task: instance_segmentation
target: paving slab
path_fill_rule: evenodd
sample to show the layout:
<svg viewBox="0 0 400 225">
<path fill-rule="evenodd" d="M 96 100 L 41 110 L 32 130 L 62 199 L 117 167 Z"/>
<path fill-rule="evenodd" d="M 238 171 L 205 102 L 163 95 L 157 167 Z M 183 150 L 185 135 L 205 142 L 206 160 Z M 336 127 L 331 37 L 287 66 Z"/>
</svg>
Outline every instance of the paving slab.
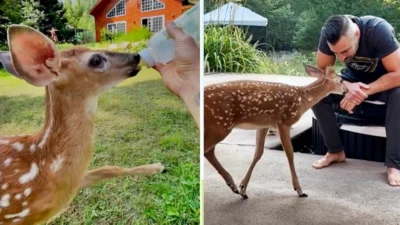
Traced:
<svg viewBox="0 0 400 225">
<path fill-rule="evenodd" d="M 271 150 L 267 149 L 255 168 L 246 192 L 250 198 L 244 201 L 239 195 L 233 193 L 226 185 L 222 178 L 210 164 L 205 160 L 204 174 L 205 178 L 204 197 L 205 203 L 204 216 L 206 225 L 236 224 L 251 225 L 328 225 L 332 224 L 343 225 L 367 224 L 374 225 L 384 224 L 389 225 L 400 225 L 400 188 L 395 188 L 387 185 L 386 168 L 382 163 L 348 159 L 345 163 L 338 164 L 319 170 L 312 168 L 312 162 L 321 156 L 301 153 L 294 153 L 295 165 L 300 183 L 308 198 L 299 198 L 292 187 L 289 167 L 284 151 Z M 237 185 L 239 185 L 247 170 L 253 157 L 254 147 L 244 146 L 219 144 L 216 148 L 216 155 L 220 162 L 231 174 Z"/>
</svg>

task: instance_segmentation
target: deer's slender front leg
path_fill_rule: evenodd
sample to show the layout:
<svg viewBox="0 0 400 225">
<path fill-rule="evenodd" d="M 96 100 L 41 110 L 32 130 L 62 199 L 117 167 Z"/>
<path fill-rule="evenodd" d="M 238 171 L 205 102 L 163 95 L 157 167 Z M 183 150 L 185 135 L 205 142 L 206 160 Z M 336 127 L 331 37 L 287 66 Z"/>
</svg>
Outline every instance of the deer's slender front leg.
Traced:
<svg viewBox="0 0 400 225">
<path fill-rule="evenodd" d="M 279 128 L 279 133 L 281 141 L 287 157 L 289 163 L 292 180 L 293 186 L 295 190 L 301 198 L 302 197 L 307 197 L 307 194 L 303 193 L 302 189 L 299 183 L 297 175 L 295 170 L 293 158 L 293 148 L 290 137 L 290 128 L 289 126 L 281 125 Z"/>
<path fill-rule="evenodd" d="M 217 159 L 215 155 L 215 147 L 212 147 L 209 151 L 205 152 L 204 155 L 207 159 L 213 166 L 223 178 L 228 186 L 229 186 L 234 193 L 239 194 L 239 192 L 236 185 L 233 180 L 232 176 L 227 172 Z"/>
<path fill-rule="evenodd" d="M 91 170 L 86 172 L 84 177 L 80 185 L 80 189 L 84 189 L 96 184 L 103 180 L 120 176 L 133 175 L 149 175 L 153 174 L 160 173 L 164 170 L 164 166 L 160 163 L 151 164 L 143 165 L 135 167 L 128 168 L 124 168 L 117 166 L 107 166 L 101 167 L 97 169 Z"/>
<path fill-rule="evenodd" d="M 268 128 L 264 128 L 266 129 L 261 129 L 257 130 L 256 139 L 256 147 L 254 157 L 252 162 L 246 174 L 239 187 L 240 189 L 240 194 L 241 194 L 243 198 L 248 198 L 246 191 L 251 175 L 255 166 L 264 153 L 264 146 L 266 135 L 268 131 Z"/>
</svg>

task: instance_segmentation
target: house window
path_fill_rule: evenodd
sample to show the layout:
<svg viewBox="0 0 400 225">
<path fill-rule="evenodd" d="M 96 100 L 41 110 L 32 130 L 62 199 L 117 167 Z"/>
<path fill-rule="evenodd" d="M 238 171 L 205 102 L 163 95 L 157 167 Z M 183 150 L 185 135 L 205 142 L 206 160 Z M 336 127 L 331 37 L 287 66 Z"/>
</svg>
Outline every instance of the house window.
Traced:
<svg viewBox="0 0 400 225">
<path fill-rule="evenodd" d="M 160 0 L 142 0 L 141 3 L 141 9 L 143 12 L 148 11 L 156 10 L 160 9 L 164 9 L 165 8 L 165 4 L 164 3 L 159 1 Z"/>
<path fill-rule="evenodd" d="M 149 28 L 150 31 L 155 32 L 159 31 L 163 28 L 164 24 L 164 16 L 156 16 L 158 17 L 154 17 L 142 18 L 142 27 L 144 26 L 148 28 Z"/>
<path fill-rule="evenodd" d="M 125 0 L 121 0 L 108 12 L 106 17 L 109 18 L 113 17 L 122 16 L 126 14 L 125 4 Z"/>
<path fill-rule="evenodd" d="M 114 33 L 126 33 L 126 22 L 118 22 L 116 23 L 111 23 L 107 24 L 107 30 Z"/>
</svg>

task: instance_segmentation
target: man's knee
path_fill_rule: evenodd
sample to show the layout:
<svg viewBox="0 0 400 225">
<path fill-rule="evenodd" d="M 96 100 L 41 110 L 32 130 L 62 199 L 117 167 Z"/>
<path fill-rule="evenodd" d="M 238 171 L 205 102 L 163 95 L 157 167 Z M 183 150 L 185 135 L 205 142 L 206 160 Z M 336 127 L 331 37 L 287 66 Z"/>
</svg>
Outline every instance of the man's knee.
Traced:
<svg viewBox="0 0 400 225">
<path fill-rule="evenodd" d="M 334 94 L 330 94 L 322 99 L 316 104 L 312 107 L 312 110 L 317 110 L 321 108 L 325 108 L 328 107 L 333 108 L 333 104 L 335 103 L 339 103 L 340 101 L 341 96 Z"/>
</svg>

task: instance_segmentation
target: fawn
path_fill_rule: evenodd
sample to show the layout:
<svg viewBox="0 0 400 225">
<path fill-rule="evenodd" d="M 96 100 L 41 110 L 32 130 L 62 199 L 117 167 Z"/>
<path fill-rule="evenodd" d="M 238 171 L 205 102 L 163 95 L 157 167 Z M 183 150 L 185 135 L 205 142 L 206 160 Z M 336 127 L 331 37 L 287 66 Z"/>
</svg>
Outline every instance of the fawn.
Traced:
<svg viewBox="0 0 400 225">
<path fill-rule="evenodd" d="M 146 175 L 160 173 L 164 170 L 164 166 L 158 163 L 129 168 L 124 168 L 116 166 L 106 166 L 93 170 L 87 171 L 93 154 L 94 143 L 94 115 L 96 110 L 98 95 L 124 80 L 134 76 L 140 71 L 139 62 L 141 57 L 136 54 L 96 51 L 81 47 L 74 47 L 59 53 L 54 43 L 42 33 L 30 27 L 19 25 L 11 25 L 8 30 L 8 36 L 10 52 L 1 52 L 0 59 L 7 70 L 12 74 L 35 86 L 45 86 L 45 100 L 46 106 L 44 127 L 39 131 L 31 135 L 5 136 L 0 136 L 0 224 L 36 224 L 46 222 L 58 215 L 68 205 L 79 190 L 86 188 L 108 178 L 127 175 Z"/>
<path fill-rule="evenodd" d="M 341 83 L 341 79 L 335 72 L 333 67 L 328 67 L 324 72 L 312 66 L 304 65 L 307 72 L 310 76 L 319 78 L 309 85 L 301 87 L 277 83 L 247 80 L 226 82 L 207 86 L 204 91 L 204 154 L 207 159 L 224 179 L 226 183 L 234 193 L 239 194 L 244 198 L 248 198 L 246 191 L 252 172 L 256 164 L 263 154 L 266 135 L 269 129 L 274 128 L 278 130 L 281 142 L 285 151 L 289 165 L 294 189 L 300 197 L 308 197 L 303 191 L 298 180 L 295 169 L 293 159 L 293 148 L 290 137 L 290 127 L 295 124 L 306 111 L 330 93 L 337 93 L 341 94 L 345 91 Z M 231 176 L 218 161 L 215 155 L 215 146 L 229 135 L 233 128 L 246 129 L 256 129 L 256 147 L 253 160 L 247 172 L 240 185 L 238 190 Z"/>
</svg>

